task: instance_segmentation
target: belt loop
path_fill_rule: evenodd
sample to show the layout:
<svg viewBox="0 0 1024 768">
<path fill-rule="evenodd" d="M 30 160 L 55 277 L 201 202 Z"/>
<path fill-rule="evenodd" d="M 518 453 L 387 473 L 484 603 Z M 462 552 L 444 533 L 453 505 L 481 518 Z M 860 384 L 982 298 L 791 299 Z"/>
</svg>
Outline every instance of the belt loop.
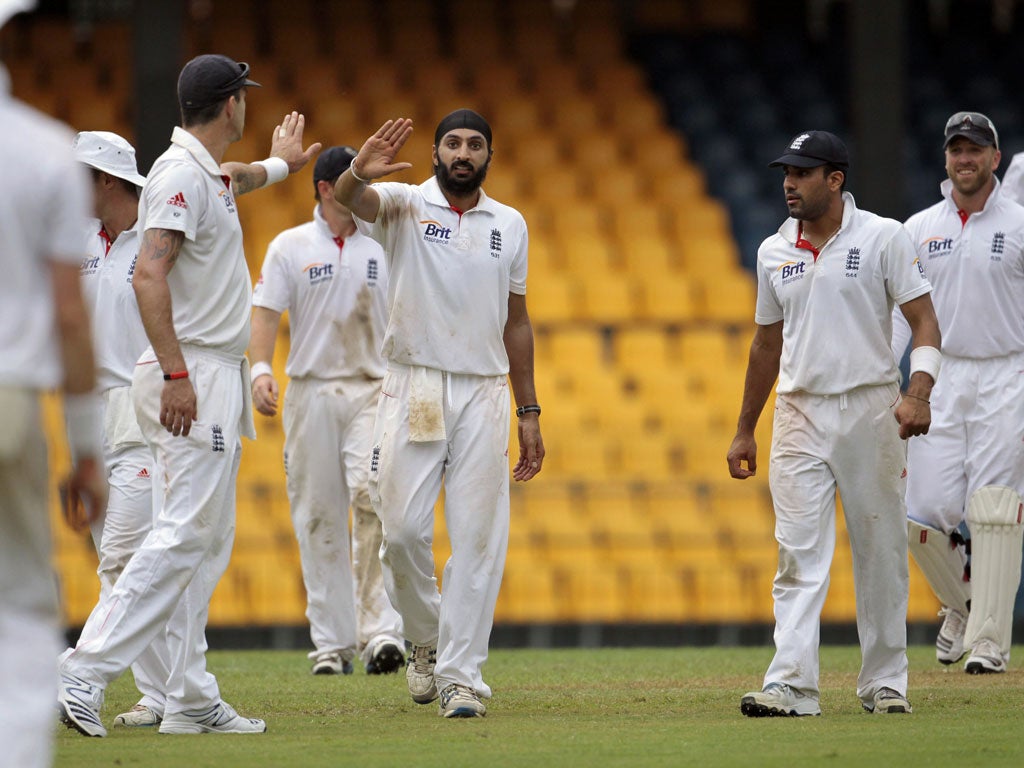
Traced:
<svg viewBox="0 0 1024 768">
<path fill-rule="evenodd" d="M 847 393 L 841 393 L 840 396 L 839 407 L 840 405 L 840 411 L 845 411 L 847 408 Z"/>
</svg>

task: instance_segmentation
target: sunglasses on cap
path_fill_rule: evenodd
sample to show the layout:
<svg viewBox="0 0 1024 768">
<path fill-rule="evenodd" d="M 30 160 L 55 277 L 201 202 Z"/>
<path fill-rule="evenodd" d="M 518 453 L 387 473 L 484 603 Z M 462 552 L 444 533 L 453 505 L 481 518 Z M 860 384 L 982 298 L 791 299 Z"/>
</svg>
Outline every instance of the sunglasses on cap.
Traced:
<svg viewBox="0 0 1024 768">
<path fill-rule="evenodd" d="M 951 116 L 947 122 L 945 127 L 946 145 L 956 136 L 962 135 L 968 138 L 976 138 L 987 139 L 986 143 L 990 144 L 998 148 L 999 143 L 997 130 L 991 120 L 985 115 L 977 112 L 965 111 L 960 111 Z"/>
</svg>

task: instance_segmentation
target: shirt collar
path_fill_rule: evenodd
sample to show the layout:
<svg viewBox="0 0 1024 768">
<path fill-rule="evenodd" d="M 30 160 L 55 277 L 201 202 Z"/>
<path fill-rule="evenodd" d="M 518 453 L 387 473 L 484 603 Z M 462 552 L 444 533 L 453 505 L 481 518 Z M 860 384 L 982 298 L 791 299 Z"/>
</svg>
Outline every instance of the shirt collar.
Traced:
<svg viewBox="0 0 1024 768">
<path fill-rule="evenodd" d="M 996 202 L 1001 195 L 1001 183 L 998 177 L 993 174 L 994 185 L 991 192 L 988 197 L 983 208 L 979 213 L 983 213 L 997 204 Z M 953 211 L 960 211 L 952 196 L 953 189 L 953 185 L 951 180 L 947 178 L 940 185 L 940 189 L 943 196 L 948 202 Z"/>
<path fill-rule="evenodd" d="M 420 185 L 424 198 L 428 203 L 450 209 L 451 207 L 440 188 L 436 176 L 432 176 Z M 479 191 L 479 198 L 476 206 L 464 213 L 470 213 L 478 210 L 487 212 L 492 214 L 496 213 L 496 206 L 493 200 L 487 196 L 482 186 Z"/>
<path fill-rule="evenodd" d="M 202 143 L 192 134 L 180 127 L 175 127 L 172 132 L 171 143 L 179 146 L 186 150 L 206 172 L 218 178 L 223 176 L 219 166 Z"/>
</svg>

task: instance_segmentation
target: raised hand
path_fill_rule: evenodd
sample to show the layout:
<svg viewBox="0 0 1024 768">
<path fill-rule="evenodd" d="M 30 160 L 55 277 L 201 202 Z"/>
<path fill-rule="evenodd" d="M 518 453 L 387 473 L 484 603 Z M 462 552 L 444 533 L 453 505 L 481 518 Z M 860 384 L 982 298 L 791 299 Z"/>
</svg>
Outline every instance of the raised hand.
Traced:
<svg viewBox="0 0 1024 768">
<path fill-rule="evenodd" d="M 284 116 L 281 124 L 275 127 L 273 134 L 270 156 L 284 159 L 288 164 L 290 173 L 294 173 L 303 168 L 322 147 L 320 142 L 314 143 L 304 150 L 302 146 L 305 123 L 304 115 L 294 111 Z"/>
<path fill-rule="evenodd" d="M 375 134 L 366 140 L 352 164 L 352 171 L 359 180 L 369 181 L 399 171 L 411 168 L 413 164 L 406 162 L 395 162 L 395 158 L 413 131 L 412 119 L 399 118 L 386 121 Z"/>
</svg>

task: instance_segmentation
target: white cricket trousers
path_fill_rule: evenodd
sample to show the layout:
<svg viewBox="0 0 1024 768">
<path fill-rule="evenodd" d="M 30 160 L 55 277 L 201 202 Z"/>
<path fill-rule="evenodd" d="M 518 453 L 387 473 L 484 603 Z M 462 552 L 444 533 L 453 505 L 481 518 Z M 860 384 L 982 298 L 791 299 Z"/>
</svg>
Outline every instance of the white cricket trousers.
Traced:
<svg viewBox="0 0 1024 768">
<path fill-rule="evenodd" d="M 197 399 L 198 418 L 187 437 L 172 435 L 159 424 L 160 397 L 164 384 L 161 370 L 151 350 L 145 352 L 136 367 L 131 389 L 138 422 L 162 475 L 154 489 L 154 517 L 152 529 L 131 558 L 109 595 L 94 609 L 72 654 L 63 663 L 64 670 L 104 688 L 126 670 L 166 626 L 170 668 L 165 688 L 166 700 L 165 715 L 214 705 L 221 700 L 216 680 L 205 668 L 205 632 L 210 598 L 229 561 L 235 526 L 235 488 L 241 451 L 240 432 L 244 418 L 248 419 L 241 360 L 184 345 L 182 349 Z"/>
<path fill-rule="evenodd" d="M 780 682 L 818 697 L 820 616 L 828 588 L 836 537 L 836 491 L 840 492 L 853 559 L 857 622 L 862 658 L 856 693 L 864 703 L 872 703 L 874 694 L 883 686 L 907 694 L 906 619 L 908 596 L 908 554 L 904 499 L 905 485 L 905 444 L 899 437 L 894 413 L 899 397 L 897 385 L 858 388 L 842 395 L 820 396 L 803 393 L 779 394 L 776 404 L 769 478 L 776 518 L 775 535 L 779 545 L 779 566 L 773 585 L 776 654 L 765 676 L 765 683 Z"/>
<path fill-rule="evenodd" d="M 931 394 L 932 422 L 928 434 L 911 439 L 908 448 L 907 510 L 910 518 L 948 534 L 954 531 L 965 518 L 967 504 L 974 492 L 985 486 L 998 485 L 1013 488 L 1024 495 L 1024 442 L 1021 438 L 1024 413 L 1024 355 L 1017 355 L 981 360 L 943 355 L 942 372 Z"/>
<path fill-rule="evenodd" d="M 57 684 L 56 659 L 60 647 L 56 582 L 51 563 L 51 538 L 47 500 L 48 476 L 47 451 L 36 392 L 30 390 L 0 387 L 0 508 L 0 765 L 4 768 L 44 768 L 52 763 Z"/>
<path fill-rule="evenodd" d="M 153 456 L 138 428 L 129 387 L 119 387 L 104 392 L 104 452 L 109 492 L 106 514 L 90 526 L 99 561 L 97 572 L 100 582 L 100 604 L 111 590 L 133 554 L 139 548 L 153 525 L 153 480 L 158 471 L 153 464 Z M 142 696 L 139 702 L 162 716 L 165 708 L 164 688 L 169 675 L 170 665 L 165 633 L 161 632 L 131 666 L 136 685 Z M 62 655 L 61 660 L 74 651 L 73 647 Z"/>
<path fill-rule="evenodd" d="M 483 698 L 492 693 L 482 676 L 507 549 L 509 525 L 509 469 L 508 458 L 510 397 L 506 378 L 443 373 L 444 419 L 447 439 L 428 442 L 409 442 L 410 369 L 390 362 L 379 401 L 370 478 L 370 496 L 383 525 L 382 561 L 386 588 L 403 621 L 404 637 L 414 645 L 438 647 L 435 674 L 438 691 L 452 682 L 473 688 Z M 442 576 L 443 592 L 439 593 L 432 550 L 434 510 L 443 481 L 445 495 L 444 512 L 452 552 Z"/>
<path fill-rule="evenodd" d="M 283 411 L 287 489 L 293 523 L 298 543 L 307 598 L 307 617 L 315 650 L 308 655 L 312 658 L 335 652 L 350 661 L 359 652 L 365 665 L 370 661 L 374 643 L 388 639 L 402 648 L 401 622 L 384 589 L 379 553 L 382 537 L 380 521 L 372 507 L 367 489 L 376 405 L 381 389 L 381 380 L 361 378 L 294 379 L 288 384 Z M 353 519 L 350 545 L 349 505 Z"/>
</svg>

